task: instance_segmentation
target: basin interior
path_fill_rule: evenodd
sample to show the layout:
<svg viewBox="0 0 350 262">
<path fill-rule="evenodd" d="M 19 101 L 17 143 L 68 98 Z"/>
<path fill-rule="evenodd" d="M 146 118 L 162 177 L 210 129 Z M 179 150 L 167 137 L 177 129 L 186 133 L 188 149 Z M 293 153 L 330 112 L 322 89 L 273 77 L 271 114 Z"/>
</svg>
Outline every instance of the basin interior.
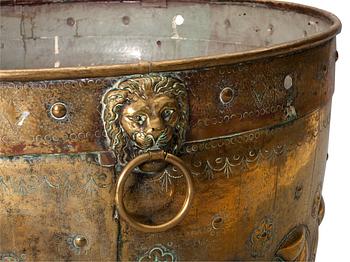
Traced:
<svg viewBox="0 0 350 262">
<path fill-rule="evenodd" d="M 0 69 L 24 69 L 105 65 L 136 63 L 140 61 L 158 61 L 190 58 L 247 51 L 281 44 L 299 40 L 326 31 L 333 23 L 324 17 L 319 17 L 294 11 L 268 7 L 263 4 L 237 2 L 229 3 L 178 3 L 174 1 L 168 1 L 166 7 L 154 7 L 146 6 L 139 2 L 121 3 L 69 3 L 20 6 L 1 6 L 0 17 L 1 30 L 0 35 Z"/>
</svg>

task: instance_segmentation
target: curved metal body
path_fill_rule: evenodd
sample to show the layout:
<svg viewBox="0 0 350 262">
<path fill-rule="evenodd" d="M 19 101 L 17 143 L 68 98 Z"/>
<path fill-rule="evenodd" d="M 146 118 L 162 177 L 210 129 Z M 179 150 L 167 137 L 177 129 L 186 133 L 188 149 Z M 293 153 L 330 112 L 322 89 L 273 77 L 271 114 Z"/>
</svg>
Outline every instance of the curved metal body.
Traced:
<svg viewBox="0 0 350 262">
<path fill-rule="evenodd" d="M 334 73 L 336 57 L 335 35 L 340 31 L 340 23 L 334 16 L 322 11 L 296 5 L 258 1 L 246 1 L 235 5 L 242 6 L 246 17 L 255 8 L 308 16 L 315 30 L 294 41 L 270 37 L 272 45 L 229 53 L 225 52 L 210 55 L 210 50 L 219 51 L 222 47 L 211 49 L 212 40 L 208 40 L 208 54 L 193 58 L 180 51 L 171 60 L 157 61 L 158 53 L 149 60 L 123 64 L 74 66 L 58 68 L 12 68 L 10 64 L 1 63 L 0 82 L 0 259 L 26 260 L 177 261 L 209 260 L 244 261 L 302 261 L 315 259 L 319 225 L 323 219 L 325 207 L 321 192 L 326 164 L 332 95 L 334 90 Z M 13 40 L 6 24 L 19 18 L 24 29 L 26 21 L 32 21 L 35 35 L 35 17 L 17 14 L 19 7 L 3 6 L 7 13 L 3 28 L 8 38 L 1 39 L 6 47 Z M 153 10 L 171 10 L 191 2 L 142 1 L 130 9 L 147 8 L 146 14 L 152 14 Z M 235 4 L 227 2 L 214 3 L 204 2 L 193 4 L 212 8 Z M 123 25 L 131 25 L 133 16 L 122 16 Z M 170 40 L 179 43 L 183 31 L 179 30 Z M 26 50 L 33 39 L 22 38 Z M 131 3 L 115 3 L 122 10 Z M 89 4 L 94 8 L 107 8 L 99 3 Z M 39 7 L 27 5 L 20 8 L 31 10 Z M 67 20 L 67 26 L 76 25 L 76 20 Z M 60 4 L 52 4 L 54 11 L 61 8 Z M 224 20 L 223 25 L 228 28 L 232 25 Z M 32 54 L 27 54 L 27 62 L 32 59 Z"/>
</svg>

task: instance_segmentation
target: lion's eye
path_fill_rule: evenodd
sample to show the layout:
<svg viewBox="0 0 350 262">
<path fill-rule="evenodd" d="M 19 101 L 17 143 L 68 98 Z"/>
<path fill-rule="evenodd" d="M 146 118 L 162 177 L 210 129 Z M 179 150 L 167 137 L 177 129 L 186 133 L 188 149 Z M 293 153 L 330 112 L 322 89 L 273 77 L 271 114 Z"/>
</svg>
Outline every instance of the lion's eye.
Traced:
<svg viewBox="0 0 350 262">
<path fill-rule="evenodd" d="M 134 116 L 133 116 L 132 120 L 141 126 L 142 125 L 143 125 L 146 119 L 146 116 L 144 115 L 136 115 Z"/>
<path fill-rule="evenodd" d="M 169 121 L 171 117 L 174 112 L 174 110 L 172 109 L 167 109 L 162 112 L 162 117 L 165 121 Z"/>
</svg>

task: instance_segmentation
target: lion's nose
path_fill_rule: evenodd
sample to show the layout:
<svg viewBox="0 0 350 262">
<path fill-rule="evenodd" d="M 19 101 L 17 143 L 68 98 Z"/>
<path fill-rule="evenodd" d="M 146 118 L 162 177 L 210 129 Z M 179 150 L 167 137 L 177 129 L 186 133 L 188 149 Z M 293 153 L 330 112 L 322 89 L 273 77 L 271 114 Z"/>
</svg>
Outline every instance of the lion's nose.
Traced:
<svg viewBox="0 0 350 262">
<path fill-rule="evenodd" d="M 152 135 L 156 141 L 161 134 L 162 134 L 165 128 L 165 127 L 163 123 L 160 119 L 154 118 L 156 119 L 151 119 L 149 120 L 147 133 Z"/>
</svg>

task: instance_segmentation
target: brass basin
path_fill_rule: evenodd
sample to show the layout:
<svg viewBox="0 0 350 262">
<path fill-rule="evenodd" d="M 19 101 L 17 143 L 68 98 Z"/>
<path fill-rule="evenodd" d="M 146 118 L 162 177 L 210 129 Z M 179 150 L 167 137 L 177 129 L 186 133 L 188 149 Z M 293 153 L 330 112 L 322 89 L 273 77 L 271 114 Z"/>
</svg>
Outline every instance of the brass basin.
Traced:
<svg viewBox="0 0 350 262">
<path fill-rule="evenodd" d="M 314 261 L 316 253 L 319 227 L 325 211 L 322 189 L 327 153 L 332 94 L 334 90 L 334 71 L 337 58 L 335 39 L 341 28 L 340 22 L 334 15 L 315 8 L 273 1 L 112 1 L 0 0 L 0 261 L 273 261 Z"/>
</svg>

